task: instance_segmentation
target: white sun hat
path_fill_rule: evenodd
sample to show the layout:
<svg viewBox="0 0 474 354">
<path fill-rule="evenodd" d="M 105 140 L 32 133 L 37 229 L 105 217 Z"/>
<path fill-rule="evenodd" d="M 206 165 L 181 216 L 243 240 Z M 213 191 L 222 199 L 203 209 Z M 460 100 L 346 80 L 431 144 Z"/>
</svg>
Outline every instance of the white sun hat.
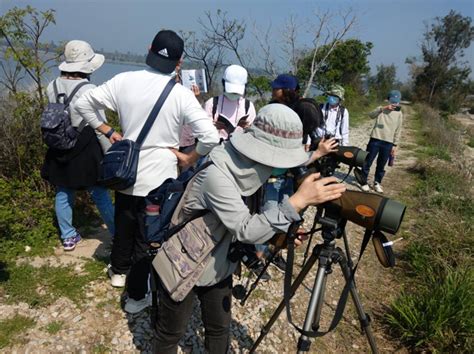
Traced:
<svg viewBox="0 0 474 354">
<path fill-rule="evenodd" d="M 59 70 L 66 72 L 79 72 L 89 74 L 93 72 L 103 65 L 105 58 L 103 55 L 95 53 L 89 43 L 81 40 L 72 40 L 66 44 L 64 53 L 65 59 L 59 66 Z"/>
</svg>

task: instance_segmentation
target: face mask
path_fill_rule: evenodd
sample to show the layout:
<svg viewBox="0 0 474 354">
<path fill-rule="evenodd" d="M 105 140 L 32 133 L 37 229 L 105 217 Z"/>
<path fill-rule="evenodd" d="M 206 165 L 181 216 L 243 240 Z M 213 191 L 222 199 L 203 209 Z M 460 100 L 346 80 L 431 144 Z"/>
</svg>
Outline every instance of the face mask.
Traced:
<svg viewBox="0 0 474 354">
<path fill-rule="evenodd" d="M 228 99 L 232 101 L 236 101 L 240 99 L 241 95 L 234 93 L 230 93 L 224 92 L 224 96 Z"/>
<path fill-rule="evenodd" d="M 177 74 L 176 70 L 175 70 L 169 74 L 170 76 L 170 78 L 174 78 L 178 75 Z"/>
<path fill-rule="evenodd" d="M 285 174 L 287 170 L 287 168 L 273 168 L 272 171 L 272 176 L 279 176 Z"/>
<path fill-rule="evenodd" d="M 329 96 L 327 100 L 328 104 L 332 106 L 334 106 L 338 104 L 339 104 L 340 100 L 338 97 L 334 96 Z"/>
</svg>

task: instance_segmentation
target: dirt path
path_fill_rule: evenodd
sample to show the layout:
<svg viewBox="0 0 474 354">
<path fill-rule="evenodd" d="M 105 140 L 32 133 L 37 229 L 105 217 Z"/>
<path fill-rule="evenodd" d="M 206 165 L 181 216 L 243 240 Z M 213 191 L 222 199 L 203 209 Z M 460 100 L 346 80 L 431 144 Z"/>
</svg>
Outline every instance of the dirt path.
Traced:
<svg viewBox="0 0 474 354">
<path fill-rule="evenodd" d="M 151 352 L 150 344 L 152 335 L 147 310 L 135 315 L 126 314 L 119 307 L 121 291 L 111 287 L 108 281 L 104 279 L 92 283 L 87 287 L 84 303 L 79 306 L 62 297 L 47 308 L 30 308 L 24 303 L 10 305 L 0 304 L 0 321 L 18 314 L 35 319 L 36 325 L 25 333 L 20 343 L 5 349 L 1 352 L 45 352 L 52 353 L 75 352 Z M 389 336 L 383 318 L 392 299 L 399 293 L 399 283 L 396 278 L 401 271 L 397 268 L 385 270 L 378 262 L 370 243 L 357 272 L 357 285 L 364 309 L 372 317 L 372 327 L 380 352 L 407 352 L 398 342 Z M 272 281 L 260 284 L 244 308 L 234 300 L 232 330 L 232 353 L 247 352 L 283 296 L 283 275 L 274 268 L 270 268 Z M 310 352 L 336 352 L 353 353 L 370 351 L 365 336 L 360 334 L 358 321 L 352 302 L 349 300 L 343 319 L 335 331 L 322 338 L 312 341 Z M 415 157 L 406 148 L 414 144 L 413 133 L 410 129 L 410 107 L 405 107 L 406 116 L 400 151 L 393 168 L 388 168 L 384 181 L 385 195 L 396 199 L 410 182 L 407 170 L 415 161 Z M 68 265 L 80 272 L 84 259 L 106 255 L 110 249 L 110 239 L 105 231 L 83 241 L 74 252 L 66 253 L 58 248 L 54 256 L 46 259 L 37 258 L 28 262 L 35 265 Z M 294 353 L 299 335 L 287 322 L 286 316 L 283 312 L 259 347 L 258 353 Z M 321 323 L 323 331 L 332 317 L 344 283 L 340 269 L 334 267 L 326 286 L 325 306 Z M 292 302 L 292 311 L 295 322 L 302 326 L 316 271 L 316 265 L 309 273 Z M 197 308 L 189 324 L 187 332 L 181 343 L 181 352 L 203 353 L 203 332 Z M 359 127 L 351 129 L 351 144 L 365 149 L 372 122 L 368 121 Z M 353 261 L 357 259 L 363 232 L 359 226 L 349 223 L 347 230 Z M 54 322 L 60 322 L 62 328 L 52 335 L 45 327 Z M 305 216 L 307 226 L 314 219 L 314 210 L 309 210 Z M 295 264 L 301 264 L 303 250 L 299 250 Z M 396 252 L 404 246 L 404 240 L 394 246 Z M 351 178 L 347 181 L 350 188 L 358 189 Z M 235 284 L 245 282 L 236 278 Z M 299 267 L 295 266 L 295 273 L 299 272 Z M 343 246 L 339 239 L 338 246 Z M 319 234 L 314 238 L 320 240 Z"/>
</svg>

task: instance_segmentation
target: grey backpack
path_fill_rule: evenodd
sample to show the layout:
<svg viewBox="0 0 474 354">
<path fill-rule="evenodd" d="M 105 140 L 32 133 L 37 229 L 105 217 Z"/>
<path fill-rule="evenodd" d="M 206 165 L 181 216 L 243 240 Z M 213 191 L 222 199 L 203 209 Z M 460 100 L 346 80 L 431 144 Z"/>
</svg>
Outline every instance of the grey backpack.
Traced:
<svg viewBox="0 0 474 354">
<path fill-rule="evenodd" d="M 69 108 L 69 105 L 72 99 L 79 89 L 85 85 L 89 84 L 89 82 L 82 82 L 77 85 L 71 93 L 69 97 L 64 93 L 58 93 L 57 83 L 54 80 L 53 85 L 56 102 L 52 102 L 47 105 L 42 114 L 40 124 L 43 140 L 48 147 L 59 150 L 67 150 L 73 148 L 81 131 L 85 127 L 86 123 L 83 119 L 78 128 L 73 127 L 71 123 Z"/>
</svg>

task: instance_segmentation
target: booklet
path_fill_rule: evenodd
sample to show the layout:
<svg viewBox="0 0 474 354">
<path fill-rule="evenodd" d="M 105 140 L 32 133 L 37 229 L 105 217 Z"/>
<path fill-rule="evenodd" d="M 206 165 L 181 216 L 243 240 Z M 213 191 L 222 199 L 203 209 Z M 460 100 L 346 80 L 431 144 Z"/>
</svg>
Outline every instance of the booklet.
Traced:
<svg viewBox="0 0 474 354">
<path fill-rule="evenodd" d="M 228 134 L 230 134 L 235 130 L 236 126 L 234 126 L 231 122 L 228 117 L 227 117 L 221 113 L 218 118 L 217 121 L 222 123 L 225 125 L 225 129 Z M 247 119 L 249 115 L 247 114 L 238 119 L 238 123 L 237 125 L 241 124 Z"/>
<path fill-rule="evenodd" d="M 187 70 L 181 70 L 181 75 L 182 85 L 188 88 L 189 90 L 194 85 L 198 86 L 201 93 L 206 93 L 207 91 L 207 84 L 206 80 L 205 69 L 191 69 Z"/>
</svg>

